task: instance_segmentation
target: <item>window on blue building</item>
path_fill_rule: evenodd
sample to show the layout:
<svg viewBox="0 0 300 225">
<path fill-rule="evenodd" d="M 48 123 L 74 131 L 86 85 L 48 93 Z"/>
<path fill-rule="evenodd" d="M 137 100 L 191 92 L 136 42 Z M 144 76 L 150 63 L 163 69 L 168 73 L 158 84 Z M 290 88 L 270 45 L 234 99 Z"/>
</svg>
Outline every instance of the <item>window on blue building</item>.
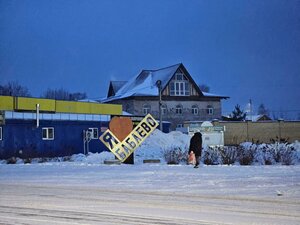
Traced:
<svg viewBox="0 0 300 225">
<path fill-rule="evenodd" d="M 54 128 L 52 127 L 45 127 L 47 128 L 42 128 L 42 139 L 45 140 L 54 140 Z"/>
<path fill-rule="evenodd" d="M 98 139 L 98 128 L 89 128 L 89 132 L 90 130 L 92 134 L 91 139 Z"/>
<path fill-rule="evenodd" d="M 0 127 L 0 140 L 2 140 L 2 127 Z"/>
</svg>

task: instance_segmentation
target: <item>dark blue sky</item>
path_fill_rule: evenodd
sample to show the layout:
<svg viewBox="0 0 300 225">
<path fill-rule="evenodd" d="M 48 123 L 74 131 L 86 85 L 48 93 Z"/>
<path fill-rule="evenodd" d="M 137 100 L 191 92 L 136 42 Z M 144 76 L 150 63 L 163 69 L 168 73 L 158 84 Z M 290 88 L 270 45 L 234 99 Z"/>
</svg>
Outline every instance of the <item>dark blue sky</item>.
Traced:
<svg viewBox="0 0 300 225">
<path fill-rule="evenodd" d="M 222 101 L 224 114 L 231 112 L 237 103 L 244 107 L 251 97 L 255 110 L 261 102 L 271 110 L 288 114 L 300 115 L 300 1 L 292 0 L 254 0 L 250 1 L 242 0 L 183 0 L 153 0 L 149 1 L 137 0 L 51 0 L 0 0 L 0 85 L 12 81 L 17 81 L 28 88 L 33 96 L 39 96 L 48 88 L 64 88 L 72 92 L 86 92 L 89 98 L 97 98 L 106 96 L 109 80 L 127 80 L 144 69 L 156 69 L 182 62 L 197 83 L 206 84 L 211 88 L 211 92 L 231 96 L 229 100 Z"/>
</svg>

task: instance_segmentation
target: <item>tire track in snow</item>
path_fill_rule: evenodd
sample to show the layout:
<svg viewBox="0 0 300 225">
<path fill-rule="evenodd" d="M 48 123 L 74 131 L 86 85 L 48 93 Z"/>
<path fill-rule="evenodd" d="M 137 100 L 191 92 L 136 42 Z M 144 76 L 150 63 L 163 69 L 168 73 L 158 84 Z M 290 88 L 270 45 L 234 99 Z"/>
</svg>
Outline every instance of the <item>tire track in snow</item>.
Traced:
<svg viewBox="0 0 300 225">
<path fill-rule="evenodd" d="M 39 223 L 48 224 L 108 224 L 132 224 L 145 225 L 150 224 L 169 225 L 190 224 L 192 225 L 197 224 L 202 225 L 213 224 L 207 222 L 183 220 L 149 217 L 140 216 L 125 214 L 103 213 L 91 213 L 75 211 L 68 211 L 48 209 L 41 209 L 18 207 L 0 206 L 0 218 L 3 224 L 41 224 Z"/>
<path fill-rule="evenodd" d="M 152 191 L 116 190 L 110 190 L 92 187 L 77 187 L 50 185 L 45 186 L 41 185 L 22 185 L 24 184 L 9 185 L 1 184 L 0 201 L 0 223 L 4 222 L 9 224 L 10 219 L 15 222 L 10 224 L 50 224 L 54 221 L 58 224 L 152 224 L 231 224 L 235 217 L 240 221 L 242 217 L 246 221 L 252 221 L 258 224 L 270 224 L 270 220 L 274 224 L 300 224 L 299 207 L 300 203 L 296 201 L 292 202 L 285 200 L 250 198 L 231 196 L 211 196 L 191 195 L 179 193 L 156 192 Z"/>
</svg>

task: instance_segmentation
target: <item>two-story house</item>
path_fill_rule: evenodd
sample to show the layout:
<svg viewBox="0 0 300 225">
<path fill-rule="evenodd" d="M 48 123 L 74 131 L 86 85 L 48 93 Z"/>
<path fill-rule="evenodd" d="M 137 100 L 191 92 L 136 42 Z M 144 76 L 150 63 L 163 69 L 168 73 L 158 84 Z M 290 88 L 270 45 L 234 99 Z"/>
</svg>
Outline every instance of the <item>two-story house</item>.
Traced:
<svg viewBox="0 0 300 225">
<path fill-rule="evenodd" d="M 160 69 L 154 70 L 142 70 L 139 74 L 128 81 L 110 81 L 107 99 L 103 100 L 104 102 L 122 105 L 124 111 L 134 115 L 145 115 L 150 112 L 156 119 L 159 119 L 159 94 L 161 91 L 161 110 L 162 120 L 171 122 L 171 129 L 182 126 L 184 121 L 204 121 L 222 118 L 221 117 L 221 100 L 229 98 L 229 97 L 202 92 L 182 63 Z"/>
</svg>

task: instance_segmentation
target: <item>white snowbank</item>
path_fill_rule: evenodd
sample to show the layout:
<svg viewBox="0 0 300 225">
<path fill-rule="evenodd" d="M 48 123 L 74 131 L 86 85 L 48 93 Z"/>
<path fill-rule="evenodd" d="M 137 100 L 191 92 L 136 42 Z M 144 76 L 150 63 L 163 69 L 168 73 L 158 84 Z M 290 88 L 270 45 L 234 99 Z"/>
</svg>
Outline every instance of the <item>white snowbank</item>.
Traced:
<svg viewBox="0 0 300 225">
<path fill-rule="evenodd" d="M 85 162 L 91 164 L 96 163 L 104 163 L 105 160 L 110 160 L 115 158 L 113 154 L 114 153 L 108 152 L 103 152 L 99 153 L 89 153 L 87 156 L 83 154 L 72 155 L 71 160 L 71 161 L 78 162 Z"/>
<path fill-rule="evenodd" d="M 190 138 L 191 137 L 187 135 L 177 131 L 175 131 L 168 133 L 164 133 L 159 130 L 155 130 L 145 141 L 135 152 L 135 158 L 136 162 L 140 162 L 145 159 L 160 159 L 162 163 L 163 162 L 165 161 L 164 158 L 164 152 L 168 150 L 175 149 L 175 148 L 183 150 L 183 151 L 188 149 Z"/>
<path fill-rule="evenodd" d="M 239 147 L 226 147 L 224 148 L 236 153 L 235 158 L 233 159 L 235 166 L 240 164 L 241 157 L 253 157 L 251 164 L 256 165 L 276 164 L 279 163 L 286 165 L 293 164 L 300 164 L 300 142 L 297 141 L 291 144 L 284 143 L 264 144 L 255 144 L 248 142 L 241 143 Z M 191 137 L 178 131 L 168 133 L 164 133 L 159 130 L 155 130 L 142 144 L 134 153 L 134 160 L 135 164 L 141 164 L 146 159 L 159 159 L 163 163 L 167 163 L 165 160 L 165 154 L 175 149 L 178 151 L 182 152 L 183 158 L 187 154 L 190 138 Z M 64 161 L 81 162 L 92 164 L 103 164 L 105 160 L 110 160 L 115 159 L 113 153 L 105 151 L 100 153 L 89 153 L 88 155 L 80 154 L 73 155 L 68 159 L 61 157 L 51 159 L 47 162 L 60 162 Z M 222 153 L 217 149 L 213 149 L 205 147 L 202 156 L 202 163 L 210 164 L 227 164 L 222 161 Z M 43 160 L 37 159 L 33 159 L 31 163 L 41 162 Z M 21 164 L 25 162 L 21 159 L 17 159 L 16 163 Z M 244 156 L 239 155 L 242 148 Z M 1 164 L 7 163 L 3 159 L 0 163 Z"/>
</svg>

